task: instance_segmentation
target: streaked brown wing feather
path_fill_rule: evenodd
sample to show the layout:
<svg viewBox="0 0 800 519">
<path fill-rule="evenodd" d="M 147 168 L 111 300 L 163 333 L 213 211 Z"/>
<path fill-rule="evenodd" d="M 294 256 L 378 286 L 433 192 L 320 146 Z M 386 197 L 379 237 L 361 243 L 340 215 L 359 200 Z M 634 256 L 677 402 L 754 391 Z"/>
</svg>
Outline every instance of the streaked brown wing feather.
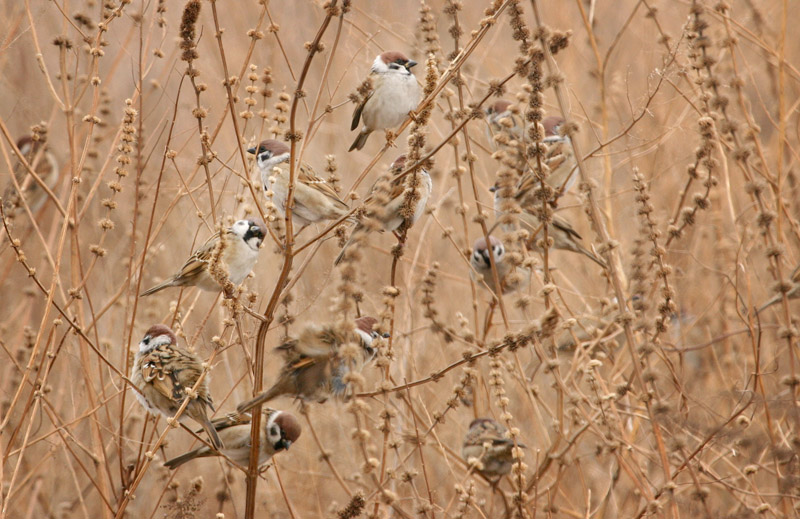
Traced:
<svg viewBox="0 0 800 519">
<path fill-rule="evenodd" d="M 161 348 L 156 348 L 142 357 L 141 365 L 142 375 L 145 381 L 150 383 L 160 394 L 177 404 L 181 403 L 186 397 L 186 391 L 194 385 L 200 375 L 199 360 L 192 355 L 179 350 L 166 351 Z M 213 409 L 213 405 L 209 394 L 201 386 L 197 399 Z M 174 366 L 180 366 L 180 369 L 170 369 L 164 359 L 172 357 L 170 363 Z"/>
<path fill-rule="evenodd" d="M 321 357 L 304 357 L 286 366 L 287 371 L 292 371 L 307 368 L 325 359 Z"/>
<path fill-rule="evenodd" d="M 401 177 L 394 175 L 390 180 L 390 186 L 388 191 L 385 195 L 388 199 L 390 201 L 394 200 L 402 195 L 406 188 L 405 180 L 409 176 Z M 363 206 L 370 206 L 375 204 L 376 202 L 375 198 L 380 184 L 385 181 L 385 177 L 379 177 L 371 187 L 368 195 L 364 200 Z"/>
<path fill-rule="evenodd" d="M 531 173 L 525 173 L 520 179 L 517 185 L 516 190 L 514 194 L 514 198 L 518 200 L 522 200 L 528 195 L 529 195 L 534 187 L 539 184 L 539 180 Z"/>
<path fill-rule="evenodd" d="M 166 367 L 163 358 L 163 352 L 158 347 L 142 357 L 142 375 L 145 380 L 164 397 L 174 402 L 180 402 L 185 396 L 185 389 L 173 372 Z"/>
<path fill-rule="evenodd" d="M 231 412 L 221 417 L 211 420 L 211 423 L 217 431 L 222 431 L 222 430 L 241 425 L 249 425 L 252 421 L 252 416 L 250 412 L 241 413 L 235 412 Z M 262 413 L 263 417 L 262 420 L 266 420 L 275 410 L 268 407 L 262 407 Z"/>
<path fill-rule="evenodd" d="M 301 166 L 299 171 L 298 180 L 315 189 L 345 208 L 348 208 L 347 204 L 343 202 L 336 191 L 331 184 L 313 174 L 313 173 L 307 166 Z"/>
<path fill-rule="evenodd" d="M 562 219 L 554 216 L 552 223 L 554 227 L 563 231 L 569 235 L 579 240 L 582 239 L 581 235 L 576 231 L 572 227 L 569 223 Z"/>
<path fill-rule="evenodd" d="M 557 141 L 549 143 L 545 157 L 545 161 L 552 172 L 563 164 L 567 159 L 565 152 L 565 147 L 566 143 L 563 141 Z"/>
<path fill-rule="evenodd" d="M 189 280 L 193 279 L 200 275 L 205 269 L 208 262 L 211 258 L 214 248 L 221 233 L 218 232 L 213 235 L 196 251 L 190 257 L 184 264 L 179 271 L 177 277 Z"/>
<path fill-rule="evenodd" d="M 351 131 L 356 130 L 359 126 L 361 116 L 366 103 L 370 99 L 374 92 L 373 89 L 369 94 L 364 97 L 362 101 L 358 104 L 354 110 L 353 117 L 351 125 Z"/>
</svg>

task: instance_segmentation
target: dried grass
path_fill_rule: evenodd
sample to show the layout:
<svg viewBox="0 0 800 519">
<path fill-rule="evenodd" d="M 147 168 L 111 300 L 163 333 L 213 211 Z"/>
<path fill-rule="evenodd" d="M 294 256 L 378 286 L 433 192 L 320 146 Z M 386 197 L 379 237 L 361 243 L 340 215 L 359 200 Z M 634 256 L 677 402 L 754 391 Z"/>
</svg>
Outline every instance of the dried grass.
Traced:
<svg viewBox="0 0 800 519">
<path fill-rule="evenodd" d="M 800 44 L 789 29 L 800 13 L 795 2 L 513 1 L 256 2 L 121 3 L 88 1 L 83 4 L 8 2 L 2 7 L 0 162 L 3 170 L 36 168 L 41 158 L 22 157 L 14 143 L 25 134 L 44 139 L 60 164 L 60 178 L 42 209 L 4 207 L 0 243 L 0 284 L 6 303 L 0 311 L 0 517 L 432 517 L 795 517 L 800 506 L 800 413 L 796 314 L 800 231 L 797 171 Z M 170 324 L 210 365 L 211 390 L 220 415 L 269 385 L 282 365 L 272 348 L 311 320 L 347 323 L 359 313 L 375 315 L 391 336 L 353 384 L 362 391 L 350 401 L 299 406 L 286 397 L 269 404 L 304 415 L 304 435 L 263 474 L 254 466 L 239 471 L 220 458 L 200 459 L 170 473 L 161 462 L 198 444 L 188 432 L 147 416 L 130 391 L 132 356 L 140 336 L 155 321 Z M 522 250 L 530 234 L 522 228 L 502 236 L 533 275 L 529 289 L 495 298 L 470 278 L 469 248 L 478 236 L 497 233 L 490 185 L 511 181 L 510 157 L 487 138 L 483 110 L 500 97 L 512 100 L 531 124 L 551 114 L 564 114 L 579 162 L 579 188 L 554 202 L 554 190 L 541 186 L 536 212 L 544 222 L 556 215 L 568 219 L 610 266 L 605 272 L 579 255 L 546 247 L 543 256 Z M 293 155 L 336 183 L 353 208 L 399 152 L 409 153 L 408 175 L 428 163 L 434 186 L 425 217 L 399 235 L 373 233 L 357 243 L 339 268 L 332 263 L 346 236 L 340 221 L 297 233 L 263 195 L 249 145 L 273 137 L 289 140 Z M 172 289 L 140 301 L 138 292 L 168 274 L 209 235 L 244 215 L 273 220 L 253 276 L 228 299 L 194 289 Z M 376 53 L 397 48 L 415 59 L 425 98 L 392 149 L 375 134 L 363 152 L 347 153 L 352 102 Z M 511 473 L 495 489 L 459 456 L 466 427 L 478 415 L 501 421 L 523 448 Z M 538 178 L 544 178 L 538 127 L 533 126 L 522 149 Z M 44 183 L 28 174 L 18 188 Z M 553 242 L 546 225 L 539 243 Z"/>
</svg>

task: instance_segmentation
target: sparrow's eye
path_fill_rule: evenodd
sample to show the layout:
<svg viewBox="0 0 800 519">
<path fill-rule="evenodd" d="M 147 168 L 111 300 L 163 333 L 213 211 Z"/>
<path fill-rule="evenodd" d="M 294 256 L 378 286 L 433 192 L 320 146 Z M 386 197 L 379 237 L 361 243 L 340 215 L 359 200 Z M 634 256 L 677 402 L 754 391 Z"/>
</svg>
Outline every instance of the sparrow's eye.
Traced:
<svg viewBox="0 0 800 519">
<path fill-rule="evenodd" d="M 151 336 L 148 335 L 143 338 L 142 342 L 147 345 L 150 341 L 151 340 Z"/>
</svg>

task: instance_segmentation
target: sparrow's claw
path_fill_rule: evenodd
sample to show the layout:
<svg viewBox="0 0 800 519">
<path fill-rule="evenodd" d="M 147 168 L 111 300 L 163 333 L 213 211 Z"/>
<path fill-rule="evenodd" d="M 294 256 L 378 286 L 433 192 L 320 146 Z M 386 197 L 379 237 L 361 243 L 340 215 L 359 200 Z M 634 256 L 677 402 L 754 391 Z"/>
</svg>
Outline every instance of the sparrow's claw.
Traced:
<svg viewBox="0 0 800 519">
<path fill-rule="evenodd" d="M 385 136 L 387 144 L 392 147 L 396 147 L 395 143 L 396 135 L 393 131 L 389 130 L 385 130 Z"/>
<path fill-rule="evenodd" d="M 412 110 L 408 112 L 409 119 L 410 118 L 414 123 L 418 123 L 418 114 L 414 111 Z"/>
</svg>

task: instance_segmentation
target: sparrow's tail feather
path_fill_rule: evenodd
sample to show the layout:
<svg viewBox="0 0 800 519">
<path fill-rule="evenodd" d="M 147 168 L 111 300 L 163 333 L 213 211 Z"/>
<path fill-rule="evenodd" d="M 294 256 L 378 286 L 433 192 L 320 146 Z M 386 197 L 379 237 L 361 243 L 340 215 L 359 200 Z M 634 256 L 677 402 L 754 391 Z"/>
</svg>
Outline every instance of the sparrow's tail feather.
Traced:
<svg viewBox="0 0 800 519">
<path fill-rule="evenodd" d="M 166 461 L 164 465 L 170 469 L 175 469 L 180 466 L 198 457 L 203 457 L 207 454 L 201 453 L 201 449 L 195 449 L 171 459 Z"/>
<path fill-rule="evenodd" d="M 584 247 L 580 246 L 579 248 L 580 252 L 595 262 L 599 265 L 604 269 L 607 269 L 607 264 L 600 258 L 590 251 Z"/>
<path fill-rule="evenodd" d="M 350 245 L 352 240 L 352 235 L 351 237 L 345 244 L 338 255 L 337 256 L 334 262 L 335 266 L 339 264 L 342 260 L 344 257 L 346 251 Z"/>
<path fill-rule="evenodd" d="M 261 393 L 250 400 L 237 405 L 237 412 L 243 413 L 278 396 L 281 394 L 280 389 L 280 384 L 276 384 L 267 390 Z"/>
<path fill-rule="evenodd" d="M 366 130 L 366 132 L 362 129 L 351 146 L 348 151 L 360 150 L 364 147 L 369 136 L 371 132 Z"/>
<path fill-rule="evenodd" d="M 207 419 L 202 423 L 203 428 L 208 436 L 211 443 L 216 450 L 223 449 L 224 445 L 217 431 L 212 422 Z"/>
<path fill-rule="evenodd" d="M 141 293 L 139 297 L 144 297 L 150 295 L 168 287 L 172 286 L 173 281 L 174 280 L 170 279 L 163 282 Z"/>
</svg>

